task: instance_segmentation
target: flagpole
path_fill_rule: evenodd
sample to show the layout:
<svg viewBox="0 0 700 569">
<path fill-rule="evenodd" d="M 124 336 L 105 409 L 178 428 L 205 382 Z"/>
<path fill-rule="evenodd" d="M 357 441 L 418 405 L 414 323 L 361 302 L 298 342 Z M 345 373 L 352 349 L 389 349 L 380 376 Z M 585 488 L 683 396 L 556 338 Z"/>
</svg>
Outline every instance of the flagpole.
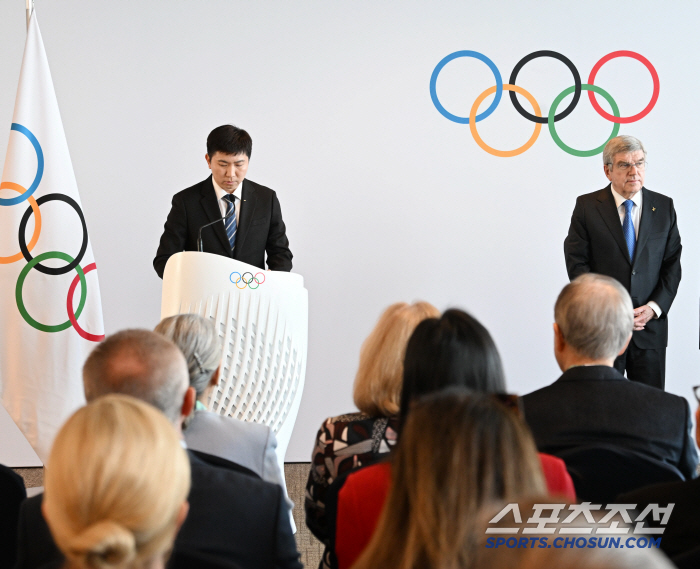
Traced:
<svg viewBox="0 0 700 569">
<path fill-rule="evenodd" d="M 33 0 L 26 0 L 26 17 L 27 29 L 29 26 L 29 24 L 34 5 L 33 4 Z"/>
</svg>

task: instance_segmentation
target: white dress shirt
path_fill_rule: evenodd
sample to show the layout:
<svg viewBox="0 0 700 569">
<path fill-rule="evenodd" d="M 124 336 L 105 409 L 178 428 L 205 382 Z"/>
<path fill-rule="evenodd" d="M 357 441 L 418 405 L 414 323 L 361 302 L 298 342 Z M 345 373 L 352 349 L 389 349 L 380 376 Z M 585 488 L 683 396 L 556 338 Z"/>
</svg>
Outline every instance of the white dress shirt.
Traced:
<svg viewBox="0 0 700 569">
<path fill-rule="evenodd" d="M 212 181 L 221 213 L 222 217 L 225 217 L 228 207 L 228 201 L 223 199 L 228 193 L 219 187 L 212 176 Z M 235 207 L 236 224 L 238 226 L 240 218 L 241 198 L 241 192 L 236 193 L 238 189 L 242 187 L 242 181 L 233 193 L 236 198 L 234 207 Z"/>
<path fill-rule="evenodd" d="M 641 216 L 643 195 L 642 191 L 638 191 L 632 198 L 628 198 L 634 203 L 631 213 L 631 216 L 635 232 L 635 238 L 638 239 Z M 626 213 L 626 208 L 624 203 L 627 199 L 616 191 L 614 189 L 611 183 L 611 189 L 613 197 L 615 201 L 620 218 L 621 224 L 624 225 L 624 220 Z M 651 307 L 655 314 L 655 318 L 657 318 L 661 315 L 662 311 L 658 304 L 650 299 L 646 304 Z"/>
</svg>

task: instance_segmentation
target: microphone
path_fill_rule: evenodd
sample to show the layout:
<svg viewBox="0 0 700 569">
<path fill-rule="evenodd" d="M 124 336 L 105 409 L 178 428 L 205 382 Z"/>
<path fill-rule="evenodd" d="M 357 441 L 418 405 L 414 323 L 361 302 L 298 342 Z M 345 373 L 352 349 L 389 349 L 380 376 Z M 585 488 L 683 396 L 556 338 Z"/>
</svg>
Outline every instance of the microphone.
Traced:
<svg viewBox="0 0 700 569">
<path fill-rule="evenodd" d="M 203 247 L 202 230 L 221 221 L 224 221 L 229 218 L 232 214 L 235 215 L 235 206 L 226 216 L 204 225 L 199 228 L 198 237 L 198 251 L 203 253 Z"/>
</svg>

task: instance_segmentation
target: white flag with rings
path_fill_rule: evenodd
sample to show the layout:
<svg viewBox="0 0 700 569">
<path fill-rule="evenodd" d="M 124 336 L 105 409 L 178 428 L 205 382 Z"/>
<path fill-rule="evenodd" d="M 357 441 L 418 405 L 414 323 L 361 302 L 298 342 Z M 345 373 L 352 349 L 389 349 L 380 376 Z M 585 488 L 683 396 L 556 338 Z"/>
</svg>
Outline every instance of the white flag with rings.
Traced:
<svg viewBox="0 0 700 569">
<path fill-rule="evenodd" d="M 83 211 L 36 13 L 30 19 L 0 189 L 0 392 L 4 406 L 42 460 L 46 460 L 55 434 L 70 414 L 85 403 L 81 370 L 87 355 L 104 336 L 100 294 L 96 266 L 89 237 L 87 220 Z"/>
</svg>

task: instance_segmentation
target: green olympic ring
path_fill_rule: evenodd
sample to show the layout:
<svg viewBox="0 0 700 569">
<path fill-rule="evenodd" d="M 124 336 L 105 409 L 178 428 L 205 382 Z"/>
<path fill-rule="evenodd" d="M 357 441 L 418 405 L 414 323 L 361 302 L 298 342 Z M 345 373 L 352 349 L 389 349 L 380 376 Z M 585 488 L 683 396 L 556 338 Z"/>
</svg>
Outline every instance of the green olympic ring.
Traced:
<svg viewBox="0 0 700 569">
<path fill-rule="evenodd" d="M 37 264 L 47 259 L 54 258 L 63 260 L 71 264 L 75 260 L 69 255 L 64 253 L 53 251 L 49 251 L 41 254 L 33 258 L 21 271 L 17 282 L 15 291 L 16 301 L 19 311 L 22 316 L 27 323 L 40 331 L 52 333 L 65 330 L 71 326 L 70 319 L 61 324 L 55 325 L 47 325 L 39 323 L 30 316 L 23 303 L 22 294 L 23 285 L 27 275 L 32 268 Z M 87 292 L 85 275 L 81 267 L 78 264 L 75 268 L 79 275 L 81 286 L 81 294 L 79 304 L 75 314 L 75 320 L 79 317 L 84 307 L 86 300 Z"/>
<path fill-rule="evenodd" d="M 576 87 L 573 86 L 566 89 L 555 98 L 550 108 L 548 116 L 548 124 L 551 137 L 560 148 L 570 154 L 580 157 L 589 157 L 594 156 L 602 152 L 607 142 L 616 136 L 621 128 L 619 123 L 614 124 L 610 137 L 600 146 L 591 150 L 583 151 L 572 148 L 565 144 L 557 134 L 554 121 L 557 107 L 566 96 L 574 92 Z M 592 91 L 601 95 L 608 101 L 613 111 L 614 117 L 620 117 L 619 109 L 611 95 L 601 88 L 597 86 L 588 84 L 581 84 L 581 90 Z"/>
</svg>

